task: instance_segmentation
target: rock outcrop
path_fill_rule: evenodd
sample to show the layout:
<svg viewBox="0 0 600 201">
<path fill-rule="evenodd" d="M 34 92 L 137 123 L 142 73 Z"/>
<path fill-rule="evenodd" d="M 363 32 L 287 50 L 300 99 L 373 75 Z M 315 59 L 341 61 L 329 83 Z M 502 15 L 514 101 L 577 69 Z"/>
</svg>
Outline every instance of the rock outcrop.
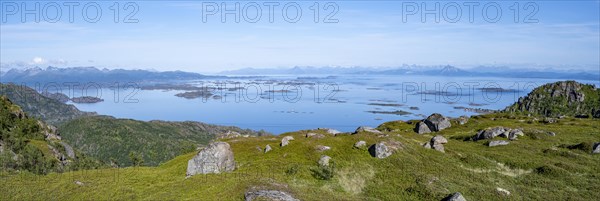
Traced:
<svg viewBox="0 0 600 201">
<path fill-rule="evenodd" d="M 186 176 L 191 176 L 197 174 L 206 174 L 213 173 L 230 172 L 234 170 L 235 166 L 234 155 L 229 144 L 225 142 L 215 142 L 210 144 L 205 148 L 198 152 L 198 154 L 188 161 L 188 165 L 187 169 Z"/>
<path fill-rule="evenodd" d="M 275 190 L 256 190 L 254 191 L 249 191 L 245 193 L 244 198 L 245 196 L 245 201 L 255 201 L 262 200 L 281 201 L 299 201 L 299 200 L 295 198 L 290 194 L 286 192 Z"/>
<path fill-rule="evenodd" d="M 583 84 L 573 81 L 561 81 L 553 83 L 546 84 L 536 88 L 526 96 L 519 98 L 518 102 L 506 108 L 504 111 L 509 112 L 520 112 L 546 116 L 550 117 L 569 116 L 587 116 L 591 115 L 599 119 L 600 117 L 600 89 L 596 89 L 594 85 Z"/>
<path fill-rule="evenodd" d="M 335 136 L 336 135 L 342 134 L 343 133 L 339 131 L 334 129 L 326 128 L 318 128 L 318 130 L 323 130 L 327 132 L 327 133 Z"/>
<path fill-rule="evenodd" d="M 433 132 L 429 129 L 429 127 L 425 123 L 421 121 L 416 124 L 415 132 L 417 132 L 419 134 L 424 134 Z"/>
<path fill-rule="evenodd" d="M 320 139 L 325 137 L 325 135 L 316 133 L 307 133 L 306 136 L 306 138 L 313 138 Z"/>
</svg>

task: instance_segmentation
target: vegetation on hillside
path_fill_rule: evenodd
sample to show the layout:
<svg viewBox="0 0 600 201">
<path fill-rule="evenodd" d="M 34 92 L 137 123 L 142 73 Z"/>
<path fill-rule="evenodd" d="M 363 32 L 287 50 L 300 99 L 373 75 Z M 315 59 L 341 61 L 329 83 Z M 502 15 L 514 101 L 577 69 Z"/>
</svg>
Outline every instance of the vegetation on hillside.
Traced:
<svg viewBox="0 0 600 201">
<path fill-rule="evenodd" d="M 560 82 L 550 83 L 536 88 L 525 97 L 520 98 L 519 101 L 505 109 L 505 111 L 554 117 L 563 116 L 586 116 L 600 118 L 600 89 L 595 88 L 593 85 L 583 84 L 573 81 L 562 81 Z"/>
<path fill-rule="evenodd" d="M 65 141 L 70 143 L 77 147 L 83 152 L 107 163 L 113 162 L 120 166 L 129 166 L 134 165 L 129 153 L 140 155 L 145 165 L 154 166 L 172 159 L 177 156 L 194 150 L 198 147 L 205 145 L 217 137 L 226 133 L 236 132 L 242 135 L 260 135 L 265 133 L 256 132 L 249 130 L 243 130 L 237 127 L 221 126 L 189 121 L 185 122 L 152 121 L 148 122 L 128 119 L 119 119 L 108 116 L 92 116 L 75 119 L 59 126 L 59 130 Z"/>
<path fill-rule="evenodd" d="M 80 111 L 75 106 L 64 103 L 56 99 L 50 98 L 40 94 L 30 87 L 12 84 L 4 84 L 0 83 L 0 95 L 5 95 L 13 102 L 18 105 L 27 113 L 32 116 L 40 119 L 50 124 L 55 125 L 83 116 L 90 116 L 95 114 L 93 113 Z"/>
<path fill-rule="evenodd" d="M 93 160 L 86 157 L 80 153 L 75 153 L 75 149 L 70 155 L 64 146 L 70 146 L 62 142 L 59 137 L 52 128 L 44 123 L 33 118 L 29 118 L 26 113 L 23 112 L 20 107 L 12 103 L 9 99 L 4 96 L 0 96 L 0 168 L 2 172 L 9 171 L 27 171 L 37 174 L 45 174 L 51 172 L 60 172 L 85 168 L 98 167 L 100 164 Z"/>
</svg>

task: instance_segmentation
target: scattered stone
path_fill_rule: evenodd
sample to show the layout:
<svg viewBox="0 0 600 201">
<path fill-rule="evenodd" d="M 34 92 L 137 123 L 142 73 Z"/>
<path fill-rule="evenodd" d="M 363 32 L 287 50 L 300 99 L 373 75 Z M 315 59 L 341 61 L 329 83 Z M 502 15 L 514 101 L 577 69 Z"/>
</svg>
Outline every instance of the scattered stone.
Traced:
<svg viewBox="0 0 600 201">
<path fill-rule="evenodd" d="M 597 143 L 594 143 L 592 151 L 593 154 L 600 154 L 600 142 L 595 142 Z"/>
<path fill-rule="evenodd" d="M 360 132 L 368 132 L 378 134 L 383 134 L 382 132 L 376 129 L 371 127 L 361 126 L 360 128 L 359 126 L 353 134 L 358 134 Z"/>
<path fill-rule="evenodd" d="M 440 135 L 438 135 L 434 137 L 429 141 L 424 144 L 423 143 L 423 147 L 429 149 L 434 149 L 443 153 L 445 152 L 443 144 L 449 143 L 448 142 L 448 140 L 442 136 Z"/>
<path fill-rule="evenodd" d="M 280 143 L 281 147 L 282 147 L 286 146 L 290 143 L 288 142 L 295 139 L 291 136 L 285 136 L 283 139 L 282 137 L 281 144 Z"/>
<path fill-rule="evenodd" d="M 503 196 L 509 196 L 511 194 L 508 190 L 497 187 L 496 190 L 497 193 Z"/>
<path fill-rule="evenodd" d="M 460 116 L 457 120 L 460 125 L 464 125 L 464 124 L 468 123 L 469 117 L 465 116 Z"/>
<path fill-rule="evenodd" d="M 497 146 L 501 146 L 508 145 L 509 143 L 508 141 L 502 140 L 497 140 L 493 141 L 490 141 L 488 146 L 491 147 Z"/>
<path fill-rule="evenodd" d="M 513 129 L 509 131 L 508 138 L 510 140 L 516 140 L 518 136 L 524 136 L 524 134 L 522 130 L 520 129 Z"/>
<path fill-rule="evenodd" d="M 234 157 L 233 153 L 229 144 L 225 142 L 215 142 L 210 144 L 205 148 L 198 152 L 198 154 L 188 161 L 188 165 L 187 169 L 186 176 L 191 176 L 197 174 L 205 174 L 214 173 L 229 172 L 235 170 L 235 164 Z"/>
<path fill-rule="evenodd" d="M 325 130 L 327 133 L 335 136 L 336 135 L 341 134 L 343 133 L 339 131 L 334 129 L 326 128 L 318 128 L 318 130 Z"/>
<path fill-rule="evenodd" d="M 272 149 L 270 145 L 266 145 L 265 150 L 264 148 L 264 153 L 266 153 L 272 150 Z"/>
<path fill-rule="evenodd" d="M 431 131 L 427 125 L 423 122 L 420 122 L 416 124 L 416 126 L 415 131 L 419 134 L 431 133 Z"/>
<path fill-rule="evenodd" d="M 322 155 L 319 160 L 318 163 L 321 166 L 325 167 L 329 166 L 329 162 L 331 159 L 331 157 L 324 155 Z"/>
<path fill-rule="evenodd" d="M 77 185 L 82 186 L 84 185 L 84 183 L 79 181 L 77 181 L 73 182 Z"/>
<path fill-rule="evenodd" d="M 553 137 L 557 135 L 553 132 L 547 132 L 548 135 Z"/>
<path fill-rule="evenodd" d="M 245 196 L 245 201 L 264 200 L 285 201 L 298 201 L 300 200 L 293 197 L 293 196 L 286 192 L 275 190 L 260 190 L 256 191 L 249 191 L 245 193 L 244 198 Z"/>
<path fill-rule="evenodd" d="M 435 132 L 440 131 L 447 128 L 451 127 L 450 119 L 438 113 L 434 113 L 425 119 L 424 121 L 430 129 L 430 130 Z"/>
<path fill-rule="evenodd" d="M 501 126 L 496 126 L 498 127 L 495 127 L 484 129 L 480 131 L 475 135 L 473 139 L 476 141 L 479 140 L 487 139 L 491 139 L 497 136 L 503 135 L 506 137 L 508 137 L 510 130 L 510 128 L 506 128 Z"/>
<path fill-rule="evenodd" d="M 455 193 L 450 196 L 446 197 L 446 198 L 442 200 L 445 201 L 466 201 L 466 200 L 460 192 L 457 192 Z"/>
<path fill-rule="evenodd" d="M 328 146 L 318 145 L 317 145 L 315 149 L 320 152 L 327 151 L 325 150 L 329 150 L 332 148 Z"/>
<path fill-rule="evenodd" d="M 376 157 L 380 159 L 386 158 L 390 156 L 392 154 L 392 150 L 383 142 L 379 142 L 379 143 L 372 145 L 369 149 L 371 156 Z"/>
<path fill-rule="evenodd" d="M 319 139 L 325 138 L 325 135 L 316 133 L 307 133 L 306 137 L 308 138 L 312 138 Z"/>
<path fill-rule="evenodd" d="M 366 142 L 364 141 L 359 141 L 354 144 L 354 148 L 361 148 L 365 146 L 366 146 Z"/>
<path fill-rule="evenodd" d="M 307 138 L 313 137 L 317 135 L 316 133 L 307 133 L 306 135 L 306 139 Z"/>
</svg>

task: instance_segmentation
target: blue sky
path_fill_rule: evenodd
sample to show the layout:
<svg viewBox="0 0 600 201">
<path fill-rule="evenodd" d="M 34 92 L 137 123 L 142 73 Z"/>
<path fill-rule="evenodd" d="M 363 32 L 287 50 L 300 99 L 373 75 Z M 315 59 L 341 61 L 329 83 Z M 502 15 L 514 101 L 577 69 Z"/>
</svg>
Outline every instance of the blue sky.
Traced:
<svg viewBox="0 0 600 201">
<path fill-rule="evenodd" d="M 69 22 L 67 8 L 60 2 L 56 2 L 62 7 L 61 18 L 58 22 L 46 22 L 42 10 L 40 23 L 36 23 L 33 15 L 27 15 L 23 24 L 20 10 L 13 14 L 11 5 L 23 5 L 17 1 L 1 1 L 0 58 L 2 70 L 35 66 L 93 66 L 111 68 L 125 68 L 211 72 L 249 67 L 259 68 L 305 66 L 345 66 L 392 67 L 404 64 L 435 65 L 452 65 L 465 68 L 482 65 L 528 66 L 538 68 L 577 69 L 597 72 L 600 67 L 600 1 L 586 1 L 539 1 L 530 5 L 525 1 L 485 1 L 474 7 L 473 22 L 470 22 L 465 2 L 449 1 L 337 1 L 325 10 L 325 1 L 319 1 L 319 23 L 313 22 L 314 12 L 310 8 L 316 1 L 296 1 L 302 10 L 302 17 L 295 23 L 286 22 L 281 8 L 292 1 L 281 2 L 275 7 L 274 22 L 269 22 L 267 7 L 260 2 L 262 18 L 256 23 L 246 22 L 242 16 L 252 18 L 256 13 L 250 1 L 212 1 L 220 7 L 223 2 L 231 9 L 238 2 L 242 10 L 245 6 L 249 12 L 242 14 L 240 22 L 236 23 L 233 15 L 228 15 L 225 23 L 221 23 L 221 15 L 209 15 L 203 23 L 203 2 L 191 1 L 155 1 L 135 2 L 138 12 L 132 17 L 140 21 L 136 23 L 123 23 L 123 19 L 134 7 L 124 10 L 125 2 L 119 2 L 119 23 L 113 22 L 114 12 L 111 8 L 115 1 L 98 1 L 102 15 L 96 23 L 87 22 L 82 14 L 82 7 L 91 1 L 81 2 L 79 6 L 74 8 L 74 22 Z M 424 23 L 420 12 L 425 8 L 432 10 L 437 2 L 440 6 L 440 22 L 435 22 L 434 15 L 427 15 Z M 41 7 L 47 6 L 47 19 L 57 15 L 47 1 L 39 1 Z M 338 7 L 338 12 L 330 19 L 337 19 L 338 23 L 323 23 L 323 19 L 334 9 Z M 457 12 L 453 5 L 461 7 L 461 19 L 452 21 L 444 18 L 453 19 Z M 495 17 L 495 5 L 503 12 L 496 22 L 488 22 Z M 413 16 L 408 12 L 415 4 L 419 10 Z M 515 3 L 518 3 L 519 17 L 515 23 Z M 525 23 L 525 19 L 536 7 L 538 11 Z M 287 13 L 290 19 L 296 15 L 291 6 Z M 32 9 L 37 1 L 27 1 L 25 5 Z M 489 5 L 486 19 L 483 7 L 491 2 L 497 4 Z M 88 11 L 90 18 L 95 16 L 93 9 Z"/>
</svg>

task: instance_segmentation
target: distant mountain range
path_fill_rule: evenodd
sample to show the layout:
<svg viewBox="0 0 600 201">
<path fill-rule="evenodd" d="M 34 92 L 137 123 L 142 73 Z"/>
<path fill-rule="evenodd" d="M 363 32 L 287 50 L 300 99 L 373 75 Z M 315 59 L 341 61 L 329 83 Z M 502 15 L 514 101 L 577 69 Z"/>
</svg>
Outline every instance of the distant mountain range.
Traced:
<svg viewBox="0 0 600 201">
<path fill-rule="evenodd" d="M 69 82 L 95 82 L 108 83 L 119 82 L 123 83 L 128 82 L 158 81 L 177 80 L 186 80 L 201 79 L 214 76 L 206 76 L 201 74 L 181 71 L 170 71 L 160 72 L 145 70 L 135 70 L 115 69 L 111 70 L 107 69 L 100 69 L 93 67 L 72 67 L 66 68 L 48 67 L 44 69 L 37 67 L 22 70 L 20 69 L 12 69 L 0 75 L 0 82 L 30 83 L 43 82 L 41 83 L 56 82 L 60 83 Z"/>
<path fill-rule="evenodd" d="M 394 68 L 341 67 L 304 67 L 282 68 L 265 69 L 249 68 L 221 72 L 221 74 L 228 75 L 291 75 L 312 74 L 316 75 L 320 74 L 327 75 L 352 74 L 377 75 L 425 75 L 465 77 L 501 77 L 524 78 L 570 79 L 598 80 L 600 76 L 597 72 L 571 71 L 561 71 L 550 69 L 537 69 L 502 67 L 491 67 L 481 66 L 469 69 L 463 69 L 448 65 L 444 66 L 429 66 L 405 65 L 400 67 Z"/>
</svg>

